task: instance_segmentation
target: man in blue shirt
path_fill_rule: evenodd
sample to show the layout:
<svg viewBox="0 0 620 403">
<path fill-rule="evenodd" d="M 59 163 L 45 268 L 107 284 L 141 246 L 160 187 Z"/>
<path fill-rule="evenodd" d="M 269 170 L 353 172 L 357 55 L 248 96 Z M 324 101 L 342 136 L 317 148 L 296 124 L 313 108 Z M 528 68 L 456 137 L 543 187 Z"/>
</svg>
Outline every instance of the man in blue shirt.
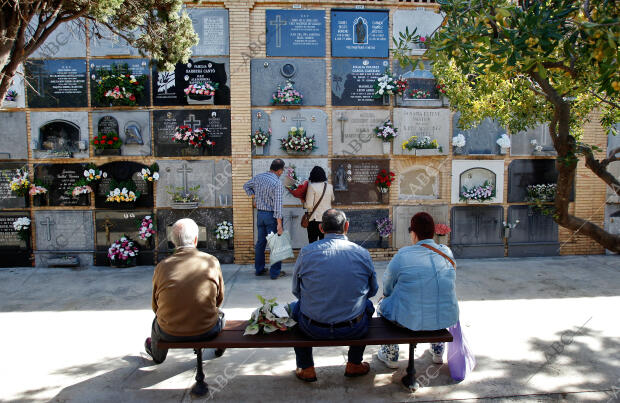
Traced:
<svg viewBox="0 0 620 403">
<path fill-rule="evenodd" d="M 252 197 L 254 206 L 257 208 L 257 241 L 255 245 L 255 274 L 259 276 L 266 273 L 265 262 L 265 250 L 267 242 L 266 238 L 269 233 L 273 232 L 279 235 L 283 234 L 282 217 L 282 200 L 284 191 L 284 187 L 279 178 L 284 170 L 285 162 L 281 159 L 274 159 L 271 164 L 269 172 L 259 174 L 244 184 L 243 188 L 247 195 Z M 270 267 L 270 275 L 271 279 L 276 279 L 285 275 L 285 271 L 281 271 L 281 262 L 277 262 Z"/>
<path fill-rule="evenodd" d="M 299 324 L 301 330 L 312 339 L 354 339 L 362 337 L 367 333 L 369 320 L 374 312 L 374 307 L 369 299 L 375 295 L 378 289 L 376 275 L 370 254 L 367 250 L 348 240 L 346 236 L 349 226 L 343 211 L 330 209 L 323 214 L 320 229 L 325 234 L 325 238 L 308 245 L 301 250 L 294 268 L 292 292 L 299 300 L 291 304 L 292 316 Z M 311 347 L 295 347 L 297 366 L 296 374 L 299 379 L 310 382 L 316 381 L 316 376 Z M 362 362 L 365 346 L 350 346 L 345 376 L 352 377 L 368 374 L 370 367 L 368 363 Z"/>
</svg>

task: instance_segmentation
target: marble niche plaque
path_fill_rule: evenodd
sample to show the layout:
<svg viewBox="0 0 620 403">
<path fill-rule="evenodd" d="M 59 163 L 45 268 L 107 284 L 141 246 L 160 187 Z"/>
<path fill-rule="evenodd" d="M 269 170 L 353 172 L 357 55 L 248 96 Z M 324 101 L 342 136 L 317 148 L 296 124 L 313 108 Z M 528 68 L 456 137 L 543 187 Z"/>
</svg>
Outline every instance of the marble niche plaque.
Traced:
<svg viewBox="0 0 620 403">
<path fill-rule="evenodd" d="M 11 190 L 10 185 L 12 178 L 16 176 L 19 169 L 27 169 L 25 162 L 0 162 L 0 209 L 11 208 L 22 208 L 26 207 L 26 197 L 22 196 L 18 196 L 13 192 Z"/>
<path fill-rule="evenodd" d="M 66 211 L 62 210 L 46 211 L 34 211 L 34 224 L 36 228 L 36 240 L 35 263 L 37 267 L 62 266 L 89 266 L 93 264 L 94 233 L 92 211 Z"/>
<path fill-rule="evenodd" d="M 272 131 L 271 139 L 265 148 L 267 155 L 287 155 L 287 152 L 280 147 L 281 142 L 280 140 L 286 138 L 291 127 L 303 127 L 306 131 L 308 137 L 314 136 L 316 141 L 316 148 L 311 152 L 310 156 L 327 156 L 329 148 L 327 134 L 327 114 L 323 111 L 319 109 L 305 109 L 283 110 L 274 110 L 271 114 L 270 118 Z"/>
<path fill-rule="evenodd" d="M 380 248 L 388 245 L 383 244 L 376 227 L 376 220 L 389 217 L 389 209 L 368 209 L 366 210 L 344 210 L 344 211 L 349 222 L 349 229 L 347 235 L 350 241 L 368 249 L 373 248 Z"/>
<path fill-rule="evenodd" d="M 225 207 L 232 206 L 232 172 L 231 163 L 227 160 L 182 161 L 178 160 L 158 160 L 160 176 L 157 186 L 157 207 L 173 207 L 171 196 L 168 192 L 177 190 L 178 191 L 189 192 L 190 188 L 200 186 L 195 192 L 200 198 L 199 207 Z"/>
<path fill-rule="evenodd" d="M 332 57 L 372 57 L 383 58 L 388 57 L 390 40 L 389 35 L 389 11 L 385 10 L 347 10 L 331 9 L 331 53 Z"/>
<path fill-rule="evenodd" d="M 419 164 L 421 165 L 414 165 L 400 171 L 398 175 L 399 191 L 399 200 L 405 200 L 434 199 L 439 199 L 440 179 L 440 173 L 437 169 L 427 165 Z"/>
<path fill-rule="evenodd" d="M 448 205 L 417 205 L 413 206 L 394 206 L 394 226 L 393 241 L 393 247 L 400 248 L 411 245 L 411 239 L 408 230 L 411 222 L 411 218 L 416 214 L 420 212 L 426 212 L 432 216 L 435 224 L 443 224 L 450 225 L 450 211 Z M 441 243 L 447 244 L 447 236 L 435 238 Z"/>
<path fill-rule="evenodd" d="M 228 10 L 217 8 L 185 8 L 192 21 L 193 27 L 199 38 L 199 42 L 196 46 L 192 47 L 192 55 L 197 56 L 204 56 L 229 55 L 229 31 Z"/>
<path fill-rule="evenodd" d="M 290 56 L 321 57 L 325 57 L 325 11 L 321 10 L 285 10 L 267 9 L 266 14 L 266 55 L 270 57 L 275 56 Z"/>
<path fill-rule="evenodd" d="M 25 96 L 24 71 L 23 64 L 20 64 L 15 74 L 12 79 L 8 90 L 7 95 L 12 91 L 14 96 L 9 99 L 5 96 L 5 98 L 1 109 L 14 108 L 25 108 Z"/>
<path fill-rule="evenodd" d="M 526 201 L 527 193 L 527 186 L 532 185 L 557 183 L 558 173 L 555 165 L 557 161 L 550 159 L 538 159 L 532 160 L 520 159 L 512 161 L 508 167 L 508 202 L 522 202 Z"/>
<path fill-rule="evenodd" d="M 509 206 L 508 211 L 508 222 L 513 224 L 520 220 L 516 227 L 510 230 L 510 235 L 508 239 L 508 257 L 514 257 L 537 256 L 551 256 L 558 255 L 560 250 L 560 245 L 558 239 L 558 226 L 554 221 L 551 215 L 542 214 L 539 209 L 528 206 L 519 205 L 521 206 Z"/>
<path fill-rule="evenodd" d="M 331 182 L 333 185 L 335 197 L 334 205 L 356 205 L 379 204 L 389 204 L 389 193 L 381 195 L 375 183 L 377 175 L 383 169 L 389 171 L 389 159 L 372 159 L 368 158 L 363 160 L 355 159 L 332 159 Z"/>
<path fill-rule="evenodd" d="M 616 134 L 611 130 L 610 129 L 608 136 L 607 153 L 609 156 L 611 152 L 616 149 L 620 147 L 620 123 L 618 123 L 614 125 L 614 126 L 616 133 Z M 620 156 L 620 152 L 618 152 L 616 156 Z"/>
<path fill-rule="evenodd" d="M 139 51 L 128 43 L 124 38 L 114 33 L 104 26 L 99 23 L 96 28 L 97 32 L 90 32 L 90 55 L 98 57 L 103 56 L 139 56 Z M 131 32 L 125 32 L 124 35 L 136 37 L 140 34 L 138 30 Z"/>
<path fill-rule="evenodd" d="M 220 156 L 231 155 L 231 120 L 230 110 L 226 109 L 207 109 L 198 110 L 184 109 L 182 110 L 157 110 L 153 111 L 153 130 L 155 145 L 155 155 L 159 157 L 197 156 L 201 156 L 201 150 L 193 148 L 181 143 L 175 143 L 173 140 L 173 135 L 177 127 L 185 125 L 195 128 L 205 128 L 209 130 L 211 139 L 216 143 L 213 149 L 204 151 L 204 155 L 209 155 Z"/>
<path fill-rule="evenodd" d="M 495 186 L 495 197 L 484 203 L 503 203 L 504 175 L 504 160 L 452 160 L 451 204 L 466 203 L 460 200 L 460 194 L 463 188 L 471 189 L 472 187 L 484 185 L 486 181 Z M 469 203 L 476 203 L 473 200 Z"/>
<path fill-rule="evenodd" d="M 378 138 L 374 132 L 374 128 L 380 126 L 390 117 L 389 110 L 379 109 L 356 110 L 344 109 L 333 110 L 332 127 L 332 136 L 333 154 L 346 156 L 357 155 L 382 155 L 382 141 Z"/>
<path fill-rule="evenodd" d="M 548 125 L 544 124 L 528 129 L 527 131 L 521 132 L 511 135 L 511 141 L 510 156 L 525 156 L 536 155 L 555 156 L 557 153 L 554 148 L 549 132 Z M 537 147 L 542 147 L 538 152 Z"/>
<path fill-rule="evenodd" d="M 605 230 L 611 233 L 611 234 L 620 235 L 620 205 L 615 204 L 607 204 L 605 207 L 605 222 L 604 226 Z M 606 254 L 613 254 L 613 252 L 606 250 Z"/>
<path fill-rule="evenodd" d="M 500 126 L 497 122 L 487 118 L 477 126 L 471 129 L 465 130 L 460 129 L 458 125 L 460 114 L 456 112 L 453 117 L 453 137 L 459 134 L 463 134 L 466 140 L 466 144 L 461 150 L 455 147 L 453 149 L 454 155 L 481 155 L 490 154 L 492 155 L 499 154 L 500 148 L 496 141 L 501 135 L 506 133 L 506 130 Z"/>
<path fill-rule="evenodd" d="M 332 64 L 331 79 L 332 105 L 337 106 L 380 106 L 384 104 L 383 98 L 374 98 L 374 82 L 378 78 L 389 68 L 389 61 L 386 59 L 333 59 Z"/>
<path fill-rule="evenodd" d="M 27 140 L 26 112 L 0 112 L 0 159 L 28 159 Z"/>
<path fill-rule="evenodd" d="M 606 203 L 620 203 L 620 196 L 613 190 L 611 186 L 607 186 Z M 613 161 L 608 165 L 607 169 L 616 179 L 620 180 L 620 161 Z"/>
<path fill-rule="evenodd" d="M 48 60 L 28 60 L 26 63 L 26 76 L 30 85 L 27 87 L 28 107 L 35 108 L 87 107 L 87 99 L 86 60 L 80 59 Z"/>
<path fill-rule="evenodd" d="M 26 211 L 15 211 L 11 212 L 3 211 L 0 214 L 0 267 L 19 267 L 32 265 L 30 258 L 31 254 L 31 244 L 30 239 L 24 240 L 20 239 L 18 233 L 12 225 L 18 218 L 23 217 L 30 218 L 30 213 Z"/>
<path fill-rule="evenodd" d="M 308 234 L 306 229 L 301 227 L 300 223 L 302 215 L 307 211 L 302 207 L 283 207 L 282 211 L 283 221 L 283 227 L 284 231 L 288 231 L 291 237 L 291 246 L 295 249 L 303 248 L 304 246 L 308 245 Z M 258 231 L 256 226 L 257 222 L 257 210 L 254 208 L 254 243 L 256 243 Z"/>
<path fill-rule="evenodd" d="M 60 24 L 50 35 L 39 48 L 34 51 L 29 57 L 32 58 L 41 58 L 45 59 L 58 58 L 82 58 L 86 57 L 86 38 L 83 19 L 78 21 L 72 21 Z M 32 18 L 30 26 L 33 32 L 37 27 L 38 18 Z M 26 34 L 27 38 L 30 37 L 29 33 Z"/>
<path fill-rule="evenodd" d="M 214 58 L 207 59 L 192 58 L 186 63 L 178 63 L 173 71 L 168 72 L 160 71 L 153 65 L 153 101 L 155 106 L 184 105 L 230 105 L 229 58 Z M 202 96 L 194 94 L 186 94 L 185 89 L 191 85 L 204 84 L 205 82 L 217 87 L 213 96 Z"/>
<path fill-rule="evenodd" d="M 419 64 L 414 70 L 402 68 L 396 60 L 393 65 L 394 76 L 401 77 L 407 82 L 407 87 L 404 93 L 400 96 L 396 96 L 396 105 L 401 106 L 434 107 L 442 107 L 445 103 L 444 98 L 437 88 L 437 82 L 435 77 L 432 73 L 432 64 L 428 61 L 423 61 L 425 69 L 420 69 Z"/>
<path fill-rule="evenodd" d="M 233 263 L 234 257 L 234 249 L 218 249 L 218 244 L 214 233 L 217 223 L 224 221 L 233 222 L 233 208 L 209 208 L 207 209 L 179 210 L 158 209 L 157 213 L 158 249 L 158 260 L 162 260 L 168 256 L 173 252 L 174 245 L 171 241 L 171 228 L 174 223 L 180 219 L 185 218 L 191 218 L 196 222 L 199 228 L 198 245 L 198 249 L 215 256 L 223 264 L 228 264 Z"/>
<path fill-rule="evenodd" d="M 155 234 L 146 240 L 139 239 L 139 229 L 143 218 L 149 216 L 153 219 L 153 223 L 156 229 L 156 221 L 151 211 L 95 211 L 95 239 L 96 251 L 95 258 L 97 266 L 105 266 L 109 264 L 109 260 L 107 256 L 107 251 L 112 242 L 119 240 L 122 236 L 127 236 L 139 245 L 139 253 L 137 259 L 137 265 L 152 265 L 154 261 Z"/>
<path fill-rule="evenodd" d="M 503 207 L 499 206 L 457 206 L 452 208 L 451 213 L 451 241 L 450 245 L 455 258 L 471 258 L 504 257 L 503 231 Z"/>
<path fill-rule="evenodd" d="M 252 109 L 251 125 L 252 129 L 252 133 L 259 129 L 266 133 L 267 133 L 270 128 L 270 115 L 262 109 Z M 263 147 L 262 152 L 257 153 L 256 148 L 253 144 L 252 147 L 252 155 L 268 155 L 268 151 L 270 146 L 276 148 L 280 146 L 277 144 L 273 145 L 273 136 L 269 141 L 266 146 Z"/>
<path fill-rule="evenodd" d="M 300 158 L 292 159 L 282 158 L 285 162 L 285 167 L 294 167 L 298 177 L 303 180 L 307 179 L 314 166 L 319 166 L 323 168 L 329 179 L 330 172 L 327 158 Z M 265 172 L 268 172 L 272 161 L 272 159 L 252 159 L 252 176 Z M 294 197 L 286 189 L 283 194 L 283 205 L 301 205 L 300 199 Z M 285 177 L 284 173 L 279 179 L 284 183 Z"/>
<path fill-rule="evenodd" d="M 405 33 L 407 28 L 410 34 L 415 30 L 416 33 L 422 37 L 429 38 L 441 24 L 445 16 L 431 8 L 421 7 L 411 10 L 395 10 L 393 18 L 393 36 L 398 38 L 401 33 Z M 419 44 L 410 45 L 411 49 L 410 55 L 421 55 L 425 53 L 426 48 Z"/>
<path fill-rule="evenodd" d="M 75 197 L 70 194 L 77 181 L 84 177 L 83 173 L 86 168 L 86 164 L 34 164 L 35 178 L 41 181 L 46 189 L 48 189 L 47 199 L 50 206 L 90 206 L 90 195 L 86 194 Z"/>
<path fill-rule="evenodd" d="M 32 149 L 34 158 L 88 158 L 89 133 L 88 112 L 30 112 Z"/>
<path fill-rule="evenodd" d="M 106 111 L 96 111 L 92 112 L 92 122 L 94 135 L 106 133 L 113 131 L 117 133 L 122 141 L 121 154 L 128 156 L 147 156 L 151 154 L 151 141 L 150 118 L 148 111 L 130 111 L 108 110 Z"/>
<path fill-rule="evenodd" d="M 394 146 L 394 154 L 398 155 L 402 154 L 413 155 L 445 155 L 448 153 L 450 144 L 450 109 L 423 109 L 401 108 L 394 108 L 394 124 L 399 130 L 399 135 L 395 141 Z M 403 150 L 402 145 L 405 142 L 412 136 L 417 136 L 418 140 L 427 135 L 432 140 L 437 140 L 440 149 L 436 151 L 430 150 Z"/>
<path fill-rule="evenodd" d="M 251 101 L 253 106 L 267 106 L 272 105 L 272 96 L 277 89 L 286 85 L 287 80 L 294 82 L 293 87 L 303 95 L 303 106 L 325 106 L 325 88 L 326 67 L 324 59 L 271 59 L 251 59 Z"/>
<path fill-rule="evenodd" d="M 117 187 L 122 188 L 122 182 L 133 182 L 137 191 L 141 194 L 132 205 L 138 208 L 146 208 L 153 207 L 154 203 L 153 188 L 153 183 L 144 180 L 141 174 L 141 170 L 148 167 L 139 163 L 127 161 L 116 161 L 101 165 L 98 168 L 107 173 L 107 178 L 101 179 L 97 187 L 95 195 L 95 205 L 97 208 L 120 209 L 128 208 L 126 203 L 110 202 L 106 202 L 107 195 Z"/>
<path fill-rule="evenodd" d="M 113 106 L 106 97 L 98 98 L 97 94 L 99 87 L 98 80 L 100 80 L 103 73 L 111 71 L 114 68 L 118 69 L 120 73 L 134 75 L 138 83 L 144 88 L 140 95 L 136 92 L 132 92 L 136 98 L 137 106 L 147 106 L 150 104 L 149 83 L 149 68 L 147 59 L 91 59 L 90 65 L 91 104 L 95 107 L 104 107 Z"/>
</svg>

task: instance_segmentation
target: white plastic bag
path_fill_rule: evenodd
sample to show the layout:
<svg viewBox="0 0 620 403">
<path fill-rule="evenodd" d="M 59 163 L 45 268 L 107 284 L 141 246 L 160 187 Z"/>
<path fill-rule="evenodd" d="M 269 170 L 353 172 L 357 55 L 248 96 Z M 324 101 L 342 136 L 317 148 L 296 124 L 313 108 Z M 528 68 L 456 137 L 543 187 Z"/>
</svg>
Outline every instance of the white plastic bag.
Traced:
<svg viewBox="0 0 620 403">
<path fill-rule="evenodd" d="M 294 257 L 292 248 L 290 235 L 288 231 L 284 231 L 280 236 L 272 232 L 267 235 L 267 241 L 270 251 L 270 266 L 276 263 L 284 260 L 288 258 Z"/>
</svg>

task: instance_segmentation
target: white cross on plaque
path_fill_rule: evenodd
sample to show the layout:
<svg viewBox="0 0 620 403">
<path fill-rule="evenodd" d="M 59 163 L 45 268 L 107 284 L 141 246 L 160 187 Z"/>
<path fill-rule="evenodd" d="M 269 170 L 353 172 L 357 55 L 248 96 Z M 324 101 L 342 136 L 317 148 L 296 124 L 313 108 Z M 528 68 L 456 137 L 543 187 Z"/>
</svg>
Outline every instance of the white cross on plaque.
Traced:
<svg viewBox="0 0 620 403">
<path fill-rule="evenodd" d="M 276 18 L 268 23 L 272 26 L 275 26 L 276 32 L 276 47 L 279 48 L 281 47 L 281 26 L 287 25 L 287 22 L 284 20 L 282 20 L 280 15 L 277 15 Z"/>
<path fill-rule="evenodd" d="M 300 114 L 300 112 L 298 112 L 296 116 L 291 119 L 291 120 L 296 122 L 296 127 L 298 128 L 300 127 L 300 123 L 307 120 L 307 119 Z"/>
<path fill-rule="evenodd" d="M 201 123 L 201 121 L 196 119 L 194 114 L 190 114 L 188 118 L 188 120 L 184 120 L 183 124 L 187 126 L 189 126 L 194 130 L 200 127 Z"/>
<path fill-rule="evenodd" d="M 40 225 L 46 226 L 46 229 L 47 241 L 51 241 L 51 229 L 54 224 L 55 226 L 55 224 L 51 219 L 50 217 L 46 217 L 46 219 L 45 221 L 40 223 Z"/>
<path fill-rule="evenodd" d="M 189 193 L 188 182 L 187 174 L 192 172 L 193 170 L 192 169 L 188 167 L 186 163 L 184 163 L 182 167 L 177 170 L 177 172 L 182 173 L 183 177 L 183 186 L 185 193 Z"/>
</svg>

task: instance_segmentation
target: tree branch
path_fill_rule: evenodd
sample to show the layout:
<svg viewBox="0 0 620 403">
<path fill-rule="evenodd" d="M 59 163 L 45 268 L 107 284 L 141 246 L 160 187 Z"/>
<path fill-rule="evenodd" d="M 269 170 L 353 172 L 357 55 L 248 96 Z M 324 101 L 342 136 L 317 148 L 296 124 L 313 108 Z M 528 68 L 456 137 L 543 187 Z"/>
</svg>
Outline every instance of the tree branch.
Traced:
<svg viewBox="0 0 620 403">
<path fill-rule="evenodd" d="M 617 103 L 603 98 L 599 95 L 593 91 L 589 91 L 589 93 L 597 98 L 601 101 L 617 109 L 620 109 L 620 104 Z"/>
<path fill-rule="evenodd" d="M 614 150 L 610 157 L 602 161 L 596 160 L 591 149 L 588 147 L 579 147 L 585 158 L 585 164 L 592 172 L 612 188 L 617 195 L 620 196 L 620 182 L 615 176 L 608 172 L 606 168 L 608 164 L 618 159 L 615 156 L 616 152 L 620 152 L 620 147 Z"/>
</svg>

